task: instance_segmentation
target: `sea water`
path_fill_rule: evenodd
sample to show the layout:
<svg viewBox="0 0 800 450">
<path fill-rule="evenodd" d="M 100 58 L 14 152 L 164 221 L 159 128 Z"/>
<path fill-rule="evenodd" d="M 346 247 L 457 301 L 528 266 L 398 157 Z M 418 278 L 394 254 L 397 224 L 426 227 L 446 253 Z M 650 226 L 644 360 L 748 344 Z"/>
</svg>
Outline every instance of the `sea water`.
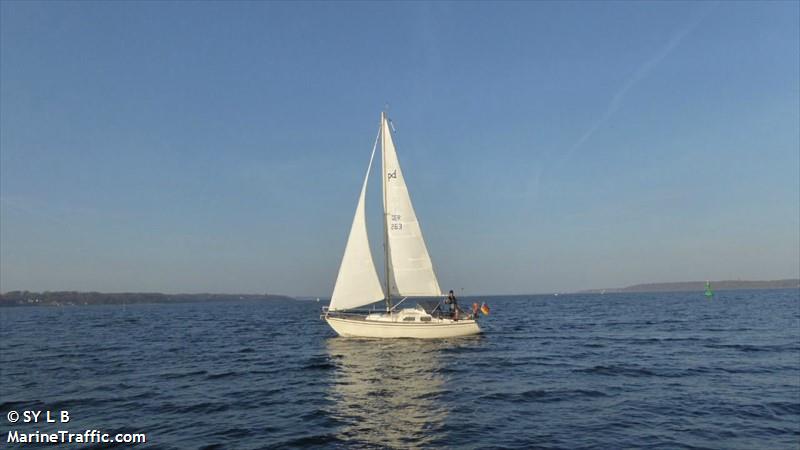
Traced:
<svg viewBox="0 0 800 450">
<path fill-rule="evenodd" d="M 340 338 L 318 317 L 321 303 L 297 301 L 58 307 L 0 308 L 0 416 L 3 447 L 11 430 L 21 433 L 97 430 L 110 433 L 145 433 L 148 441 L 136 448 L 471 448 L 652 448 L 797 449 L 800 445 L 800 290 L 766 291 L 720 291 L 709 301 L 702 292 L 684 293 L 479 297 L 491 306 L 491 315 L 480 320 L 484 335 L 446 340 L 364 340 Z M 69 412 L 69 422 L 9 422 L 9 411 Z"/>
</svg>

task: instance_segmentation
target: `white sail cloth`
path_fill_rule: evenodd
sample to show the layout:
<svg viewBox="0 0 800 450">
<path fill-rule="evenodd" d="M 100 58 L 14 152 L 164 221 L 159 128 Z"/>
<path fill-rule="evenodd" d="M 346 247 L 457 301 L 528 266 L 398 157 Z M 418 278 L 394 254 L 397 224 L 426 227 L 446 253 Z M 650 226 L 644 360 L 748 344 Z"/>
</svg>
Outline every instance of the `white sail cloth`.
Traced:
<svg viewBox="0 0 800 450">
<path fill-rule="evenodd" d="M 391 295 L 412 297 L 419 296 L 440 296 L 441 292 L 408 191 L 398 159 L 392 137 L 388 119 L 383 114 L 382 121 L 382 134 L 384 207 L 388 245 L 390 289 Z"/>
<path fill-rule="evenodd" d="M 375 302 L 384 298 L 384 293 L 376 271 L 369 245 L 366 223 L 365 204 L 365 195 L 370 171 L 377 146 L 377 138 L 376 140 L 360 194 L 356 210 L 329 307 L 333 311 L 360 307 Z"/>
<path fill-rule="evenodd" d="M 379 136 L 382 144 L 382 180 L 387 254 L 387 259 L 390 295 L 408 297 L 438 296 L 442 295 L 399 163 L 392 137 L 389 122 L 384 113 L 382 117 Z M 329 307 L 331 311 L 343 310 L 360 307 L 384 299 L 386 295 L 377 274 L 370 249 L 366 225 L 365 198 L 369 175 L 377 146 L 376 140 L 365 177 Z"/>
</svg>

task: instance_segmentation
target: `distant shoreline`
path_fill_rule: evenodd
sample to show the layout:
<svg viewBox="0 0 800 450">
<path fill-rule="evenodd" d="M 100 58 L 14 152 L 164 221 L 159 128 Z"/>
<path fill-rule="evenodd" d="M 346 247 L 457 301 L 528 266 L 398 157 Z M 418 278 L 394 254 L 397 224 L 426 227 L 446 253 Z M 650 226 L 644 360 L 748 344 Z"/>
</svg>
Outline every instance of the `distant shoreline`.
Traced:
<svg viewBox="0 0 800 450">
<path fill-rule="evenodd" d="M 262 294 L 181 294 L 143 293 L 109 293 L 65 291 L 44 292 L 12 291 L 0 295 L 0 307 L 51 306 L 117 305 L 148 304 L 164 304 L 210 302 L 259 301 L 294 300 L 294 298 L 284 295 Z"/>
<path fill-rule="evenodd" d="M 0 295 L 0 307 L 51 306 L 127 305 L 140 304 L 161 304 L 250 301 L 293 301 L 302 300 L 313 301 L 314 297 L 305 297 L 297 298 L 285 295 L 269 294 L 207 294 L 117 293 L 62 291 L 45 292 L 11 291 Z M 705 281 L 688 281 L 686 282 L 649 283 L 619 288 L 592 289 L 573 292 L 572 294 L 596 294 L 665 292 L 702 292 L 705 288 Z M 753 281 L 731 280 L 711 281 L 712 288 L 716 291 L 774 289 L 800 289 L 800 279 L 783 279 L 779 280 Z M 550 295 L 543 293 L 541 294 L 493 294 L 497 296 L 542 295 Z M 468 296 L 464 298 L 472 298 L 477 296 Z M 565 296 L 570 293 L 562 292 Z"/>
<path fill-rule="evenodd" d="M 634 285 L 622 288 L 593 289 L 580 291 L 576 293 L 633 293 L 656 292 L 671 292 L 704 291 L 706 281 L 688 281 L 684 282 L 650 283 Z M 800 288 L 800 279 L 783 279 L 779 280 L 750 281 L 748 280 L 728 280 L 710 281 L 713 290 L 717 291 L 732 290 L 780 289 L 789 289 Z"/>
</svg>

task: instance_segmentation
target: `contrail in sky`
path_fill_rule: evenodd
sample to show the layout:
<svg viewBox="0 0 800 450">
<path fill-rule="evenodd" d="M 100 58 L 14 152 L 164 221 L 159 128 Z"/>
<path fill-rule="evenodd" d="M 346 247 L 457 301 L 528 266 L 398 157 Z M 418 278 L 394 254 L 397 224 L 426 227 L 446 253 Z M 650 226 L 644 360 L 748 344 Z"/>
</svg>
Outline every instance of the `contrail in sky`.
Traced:
<svg viewBox="0 0 800 450">
<path fill-rule="evenodd" d="M 707 8 L 688 21 L 686 25 L 676 30 L 668 41 L 655 53 L 649 59 L 645 60 L 614 94 L 604 111 L 567 151 L 552 165 L 551 169 L 559 167 L 571 158 L 573 154 L 585 144 L 618 110 L 628 92 L 645 77 L 681 43 L 719 4 L 715 2 Z M 528 179 L 526 197 L 531 197 L 535 200 L 538 196 L 541 179 L 546 171 L 544 167 L 540 166 L 533 176 Z"/>
<path fill-rule="evenodd" d="M 716 3 L 710 7 L 703 11 L 690 21 L 687 25 L 676 31 L 663 47 L 642 64 L 625 82 L 622 86 L 613 96 L 605 110 L 600 116 L 578 140 L 573 144 L 556 165 L 557 166 L 569 159 L 585 142 L 589 140 L 598 129 L 605 124 L 608 120 L 619 108 L 629 90 L 645 77 L 664 59 L 683 41 L 718 4 Z"/>
</svg>

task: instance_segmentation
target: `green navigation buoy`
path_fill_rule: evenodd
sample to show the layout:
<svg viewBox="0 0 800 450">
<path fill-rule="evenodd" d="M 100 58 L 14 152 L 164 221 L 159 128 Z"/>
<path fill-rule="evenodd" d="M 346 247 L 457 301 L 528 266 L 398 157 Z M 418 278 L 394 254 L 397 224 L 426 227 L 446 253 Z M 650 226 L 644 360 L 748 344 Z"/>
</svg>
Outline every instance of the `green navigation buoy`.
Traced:
<svg viewBox="0 0 800 450">
<path fill-rule="evenodd" d="M 711 286 L 710 281 L 706 281 L 705 289 L 705 293 L 704 295 L 708 298 L 714 297 L 713 296 L 714 294 L 712 289 Z"/>
</svg>

